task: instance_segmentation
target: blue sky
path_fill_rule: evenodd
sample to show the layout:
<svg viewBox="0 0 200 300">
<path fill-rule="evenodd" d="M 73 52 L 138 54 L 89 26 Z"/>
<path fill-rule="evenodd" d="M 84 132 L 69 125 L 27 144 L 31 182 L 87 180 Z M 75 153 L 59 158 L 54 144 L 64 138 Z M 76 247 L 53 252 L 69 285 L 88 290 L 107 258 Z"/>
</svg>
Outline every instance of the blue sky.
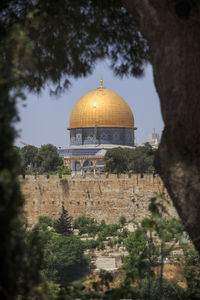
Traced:
<svg viewBox="0 0 200 300">
<path fill-rule="evenodd" d="M 120 95 L 130 106 L 134 115 L 135 121 L 135 126 L 138 128 L 136 132 L 136 138 L 138 143 L 148 140 L 148 134 L 152 133 L 154 128 L 160 134 L 163 128 L 163 123 L 160 110 L 159 100 L 154 86 L 151 66 L 148 66 L 145 71 L 145 76 L 139 79 L 133 77 L 120 79 L 114 76 L 112 71 L 110 70 L 106 61 L 97 65 L 92 75 L 76 80 L 72 80 L 72 86 L 59 97 L 49 96 L 48 87 L 38 96 L 29 93 L 25 102 L 18 103 L 18 109 L 21 121 L 16 126 L 19 131 L 19 138 L 17 138 L 15 144 L 19 146 L 23 146 L 20 141 L 39 147 L 44 144 L 50 143 L 58 147 L 67 147 L 69 144 L 69 131 L 67 131 L 71 111 L 76 102 L 86 93 L 100 86 L 100 77 L 102 74 L 103 80 L 103 86 L 112 90 Z M 22 104 L 27 104 L 24 108 Z"/>
</svg>

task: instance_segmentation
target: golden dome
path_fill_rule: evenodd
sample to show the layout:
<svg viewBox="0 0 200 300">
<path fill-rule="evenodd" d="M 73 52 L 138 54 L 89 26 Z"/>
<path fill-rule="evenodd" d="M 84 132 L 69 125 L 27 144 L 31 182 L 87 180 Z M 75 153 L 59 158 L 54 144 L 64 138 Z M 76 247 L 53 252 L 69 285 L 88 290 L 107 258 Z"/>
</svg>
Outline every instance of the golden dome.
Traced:
<svg viewBox="0 0 200 300">
<path fill-rule="evenodd" d="M 116 93 L 102 86 L 102 79 L 101 82 L 101 87 L 96 89 L 89 92 L 79 99 L 79 100 L 75 105 L 71 113 L 70 118 L 70 124 L 69 129 L 77 128 L 100 127 L 117 127 L 134 128 L 134 119 L 133 114 L 128 104 Z"/>
</svg>

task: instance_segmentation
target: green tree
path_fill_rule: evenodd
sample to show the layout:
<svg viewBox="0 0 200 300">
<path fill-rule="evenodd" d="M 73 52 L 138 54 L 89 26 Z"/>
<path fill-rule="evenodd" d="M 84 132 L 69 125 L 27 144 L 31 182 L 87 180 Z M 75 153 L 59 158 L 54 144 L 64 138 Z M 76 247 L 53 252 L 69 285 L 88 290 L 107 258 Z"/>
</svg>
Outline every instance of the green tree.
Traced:
<svg viewBox="0 0 200 300">
<path fill-rule="evenodd" d="M 68 236 L 52 233 L 51 238 L 45 247 L 44 252 L 44 260 L 45 258 L 44 267 L 44 271 L 48 279 L 63 284 L 67 282 L 79 279 L 83 276 L 87 268 L 87 261 L 83 254 L 84 249 L 84 245 L 79 238 L 72 235 Z"/>
<path fill-rule="evenodd" d="M 30 294 L 29 299 L 34 299 L 47 300 L 58 300 L 59 295 L 60 291 L 60 285 L 53 282 L 49 282 L 46 278 L 44 274 L 42 272 L 41 277 L 41 283 L 35 288 L 33 288 Z"/>
<path fill-rule="evenodd" d="M 183 226 L 180 220 L 174 218 L 166 219 L 167 213 L 166 206 L 168 202 L 162 194 L 152 198 L 150 203 L 149 208 L 151 215 L 150 219 L 143 220 L 151 229 L 151 226 L 155 234 L 158 238 L 160 242 L 159 243 L 159 257 L 158 264 L 160 268 L 159 277 L 159 291 L 160 295 L 159 298 L 162 299 L 163 297 L 163 278 L 164 262 L 165 258 L 169 256 L 174 247 L 177 242 L 179 242 L 183 234 L 184 230 Z M 170 241 L 171 245 L 167 246 Z"/>
<path fill-rule="evenodd" d="M 194 249 L 188 249 L 184 247 L 184 256 L 185 260 L 184 269 L 184 277 L 186 278 L 187 284 L 187 292 L 186 290 L 187 299 L 199 299 L 200 297 L 200 258 L 198 252 Z"/>
<path fill-rule="evenodd" d="M 114 173 L 118 174 L 127 172 L 128 170 L 128 161 L 127 152 L 129 152 L 129 150 L 118 147 L 111 150 L 107 151 L 104 157 L 105 163 L 106 163 L 105 170 L 107 172 Z"/>
<path fill-rule="evenodd" d="M 42 145 L 38 152 L 38 154 L 36 160 L 39 172 L 42 173 L 53 171 L 56 171 L 58 166 L 61 166 L 63 163 L 63 161 L 61 157 L 60 158 L 57 152 L 57 148 L 54 146 L 50 144 L 46 144 L 48 145 Z"/>
<path fill-rule="evenodd" d="M 142 285 L 142 280 L 147 279 L 148 283 L 147 293 L 148 295 L 148 299 L 150 299 L 151 290 L 153 277 L 154 275 L 152 269 L 152 267 L 156 266 L 159 253 L 158 249 L 153 241 L 152 234 L 152 230 L 147 231 L 145 227 L 141 227 L 136 230 L 125 242 L 126 248 L 130 254 L 125 258 L 125 262 L 124 267 L 127 273 L 127 277 L 132 279 L 134 282 L 139 279 L 139 285 Z"/>
<path fill-rule="evenodd" d="M 20 295 L 22 300 L 29 299 L 29 297 L 32 293 L 32 290 L 36 288 L 39 284 L 41 280 L 41 276 L 40 272 L 43 261 L 43 250 L 45 241 L 38 231 L 37 229 L 31 231 L 27 230 L 24 223 L 19 219 L 15 219 L 12 224 L 14 228 L 12 230 L 12 235 L 9 237 L 11 240 L 9 252 L 3 257 L 9 259 L 4 263 L 7 267 L 7 271 L 1 269 L 1 289 L 0 291 L 1 299 L 15 299 Z M 8 244 L 6 245 L 1 244 L 1 255 L 3 255 L 2 251 L 3 251 Z M 6 280 L 11 279 L 12 285 L 7 284 Z M 3 271 L 5 271 L 4 277 L 6 279 L 3 279 Z M 14 250 L 16 258 L 11 256 L 14 255 Z M 14 280 L 16 281 L 14 285 Z M 20 283 L 18 282 L 20 279 Z"/>
<path fill-rule="evenodd" d="M 35 245 L 31 244 L 31 240 L 25 241 L 24 223 L 20 220 L 21 210 L 23 199 L 21 195 L 17 177 L 20 171 L 21 161 L 12 146 L 12 140 L 14 131 L 11 127 L 7 126 L 10 119 L 6 113 L 4 116 L 4 108 L 2 108 L 0 115 L 0 141 L 1 145 L 0 150 L 0 193 L 1 197 L 0 206 L 0 235 L 1 243 L 0 260 L 1 264 L 0 281 L 0 299 L 14 299 L 20 294 L 24 300 L 32 287 L 33 288 L 38 284 L 39 276 L 38 264 L 36 269 L 34 265 L 38 263 L 40 247 L 37 245 L 41 243 L 36 237 L 32 240 Z M 31 268 L 26 266 L 31 262 L 34 251 L 37 247 L 38 253 L 35 257 L 35 261 Z M 4 99 L 1 97 L 2 101 L 0 106 L 5 104 Z M 33 253 L 29 252 L 31 247 L 34 247 Z"/>
<path fill-rule="evenodd" d="M 104 157 L 104 158 L 106 164 L 105 171 L 112 173 L 124 173 L 129 171 L 133 171 L 135 173 L 151 173 L 155 172 L 154 165 L 155 150 L 151 149 L 148 147 L 138 147 L 134 149 L 126 149 L 118 147 L 111 150 L 107 151 Z"/>
<path fill-rule="evenodd" d="M 24 246 L 26 250 L 25 251 L 21 267 L 23 271 L 20 277 L 22 281 L 22 288 L 23 288 L 21 292 L 24 297 L 24 299 L 28 299 L 29 298 L 29 294 L 31 294 L 33 288 L 38 286 L 40 284 L 41 280 L 41 267 L 44 261 L 44 251 L 43 251 L 46 239 L 42 235 L 41 236 L 39 231 L 36 228 L 31 231 L 26 231 L 24 237 L 25 244 Z"/>
<path fill-rule="evenodd" d="M 129 170 L 131 170 L 135 173 L 141 173 L 139 174 L 147 173 L 151 173 L 155 171 L 154 166 L 154 164 L 155 150 L 153 150 L 148 147 L 136 147 L 136 148 L 131 151 L 130 150 L 129 165 Z"/>
<path fill-rule="evenodd" d="M 18 174 L 24 174 L 25 172 L 25 168 L 24 163 L 23 156 L 21 152 L 21 148 L 16 146 L 13 146 L 13 149 L 19 165 L 18 166 Z"/>
<path fill-rule="evenodd" d="M 28 145 L 21 148 L 21 154 L 24 165 L 25 171 L 29 166 L 31 170 L 37 167 L 37 157 L 39 149 L 37 147 L 30 145 Z"/>
<path fill-rule="evenodd" d="M 67 236 L 68 235 L 72 235 L 73 231 L 72 230 L 72 219 L 68 214 L 67 209 L 66 211 L 63 204 L 62 207 L 62 213 L 58 220 L 57 219 L 54 223 L 54 228 L 57 233 Z"/>
<path fill-rule="evenodd" d="M 149 207 L 151 214 L 149 218 L 144 218 L 136 230 L 129 236 L 125 242 L 126 247 L 130 254 L 130 255 L 126 257 L 124 267 L 127 272 L 127 276 L 133 279 L 133 281 L 139 280 L 139 284 L 142 288 L 144 278 L 147 282 L 147 298 L 151 299 L 153 284 L 155 275 L 153 272 L 153 267 L 159 266 L 160 271 L 157 280 L 158 287 L 157 292 L 159 295 L 159 299 L 163 299 L 164 295 L 163 284 L 164 281 L 163 276 L 164 262 L 165 258 L 169 256 L 174 247 L 179 240 L 183 233 L 183 227 L 180 221 L 173 218 L 168 220 L 166 217 L 166 199 L 161 195 L 151 199 Z M 141 294 L 141 299 L 145 296 Z M 171 245 L 168 245 L 169 241 Z"/>
</svg>

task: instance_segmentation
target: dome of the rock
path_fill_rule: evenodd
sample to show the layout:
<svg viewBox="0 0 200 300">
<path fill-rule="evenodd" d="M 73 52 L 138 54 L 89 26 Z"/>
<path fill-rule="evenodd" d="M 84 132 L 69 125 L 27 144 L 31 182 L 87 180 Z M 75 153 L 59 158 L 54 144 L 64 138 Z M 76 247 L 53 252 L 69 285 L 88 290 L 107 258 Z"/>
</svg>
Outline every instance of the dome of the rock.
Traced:
<svg viewBox="0 0 200 300">
<path fill-rule="evenodd" d="M 79 100 L 75 105 L 71 113 L 70 120 L 69 129 L 80 128 L 105 127 L 126 128 L 130 128 L 134 129 L 134 119 L 133 114 L 129 106 L 121 96 L 107 88 L 100 87 L 96 89 L 89 92 L 79 99 Z"/>
<path fill-rule="evenodd" d="M 109 150 L 118 147 L 126 147 L 130 148 L 134 147 L 134 129 L 135 131 L 133 114 L 129 106 L 122 97 L 109 89 L 103 87 L 103 82 L 101 78 L 100 84 L 101 83 L 100 87 L 89 92 L 79 99 L 77 103 L 74 106 L 70 116 L 69 128 L 70 134 L 70 144 L 68 148 L 59 150 L 60 156 L 64 157 L 64 162 L 65 166 L 72 169 L 72 171 L 82 172 L 91 172 L 93 169 L 94 175 L 97 171 L 101 172 L 105 166 L 104 161 L 104 154 Z"/>
<path fill-rule="evenodd" d="M 129 106 L 122 97 L 109 89 L 103 87 L 103 82 L 101 78 L 101 86 L 89 92 L 79 99 L 77 103 L 74 106 L 70 116 L 70 122 L 69 126 L 70 134 L 70 146 L 85 146 L 90 147 L 90 145 L 95 145 L 95 149 L 99 145 L 113 145 L 110 147 L 125 146 L 134 146 L 134 119 L 133 114 Z"/>
</svg>

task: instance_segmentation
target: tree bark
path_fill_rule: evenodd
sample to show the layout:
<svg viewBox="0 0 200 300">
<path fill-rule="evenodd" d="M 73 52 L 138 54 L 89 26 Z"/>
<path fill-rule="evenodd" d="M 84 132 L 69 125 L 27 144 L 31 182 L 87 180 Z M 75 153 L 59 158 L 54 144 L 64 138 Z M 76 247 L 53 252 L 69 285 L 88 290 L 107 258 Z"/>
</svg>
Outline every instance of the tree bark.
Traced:
<svg viewBox="0 0 200 300">
<path fill-rule="evenodd" d="M 144 37 L 147 39 L 150 49 L 151 62 L 153 67 L 154 78 L 156 89 L 160 98 L 161 110 L 165 126 L 155 163 L 157 170 L 161 177 L 190 237 L 200 254 L 200 146 L 200 41 L 200 5 L 199 1 L 153 0 L 123 0 L 128 9 L 133 15 Z"/>
</svg>

